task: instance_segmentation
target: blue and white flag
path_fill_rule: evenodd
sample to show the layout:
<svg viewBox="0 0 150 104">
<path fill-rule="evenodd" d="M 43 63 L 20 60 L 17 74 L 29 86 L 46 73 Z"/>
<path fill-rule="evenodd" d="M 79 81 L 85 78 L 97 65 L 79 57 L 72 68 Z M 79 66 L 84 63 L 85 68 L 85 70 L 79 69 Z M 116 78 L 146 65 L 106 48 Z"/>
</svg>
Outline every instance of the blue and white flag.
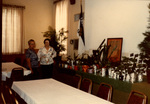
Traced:
<svg viewBox="0 0 150 104">
<path fill-rule="evenodd" d="M 81 11 L 79 21 L 78 30 L 77 35 L 79 39 L 78 44 L 78 54 L 80 55 L 85 52 L 85 42 L 84 33 L 83 22 L 83 18 L 82 7 L 82 3 L 81 5 Z"/>
</svg>

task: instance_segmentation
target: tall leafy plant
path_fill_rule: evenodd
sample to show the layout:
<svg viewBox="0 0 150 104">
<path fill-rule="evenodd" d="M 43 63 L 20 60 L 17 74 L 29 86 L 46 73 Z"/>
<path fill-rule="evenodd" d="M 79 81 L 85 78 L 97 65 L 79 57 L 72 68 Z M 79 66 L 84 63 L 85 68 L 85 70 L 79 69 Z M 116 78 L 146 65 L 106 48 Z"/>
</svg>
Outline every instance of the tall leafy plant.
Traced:
<svg viewBox="0 0 150 104">
<path fill-rule="evenodd" d="M 51 44 L 50 44 L 56 51 L 58 56 L 59 54 L 59 53 L 66 50 L 65 45 L 62 43 L 67 40 L 68 37 L 64 34 L 69 32 L 67 31 L 65 31 L 64 28 L 62 28 L 59 30 L 59 34 L 56 34 L 56 30 L 54 29 L 50 26 L 49 26 L 47 31 L 43 32 L 41 33 L 43 33 L 43 37 L 49 38 L 51 40 Z"/>
<path fill-rule="evenodd" d="M 143 58 L 145 63 L 147 64 L 148 68 L 150 68 L 150 4 L 148 5 L 149 13 L 149 17 L 148 24 L 149 24 L 147 28 L 147 31 L 144 33 L 143 34 L 145 37 L 143 41 L 139 44 L 138 45 L 139 48 L 142 53 L 143 53 L 142 58 Z"/>
<path fill-rule="evenodd" d="M 98 51 L 99 50 L 100 63 L 102 67 L 110 67 L 111 65 L 111 63 L 110 58 L 113 52 L 115 51 L 116 47 L 112 50 L 110 55 L 108 57 L 109 48 L 110 50 L 111 45 L 108 45 L 108 47 L 105 43 L 104 45 L 105 40 L 105 38 L 99 47 Z"/>
</svg>

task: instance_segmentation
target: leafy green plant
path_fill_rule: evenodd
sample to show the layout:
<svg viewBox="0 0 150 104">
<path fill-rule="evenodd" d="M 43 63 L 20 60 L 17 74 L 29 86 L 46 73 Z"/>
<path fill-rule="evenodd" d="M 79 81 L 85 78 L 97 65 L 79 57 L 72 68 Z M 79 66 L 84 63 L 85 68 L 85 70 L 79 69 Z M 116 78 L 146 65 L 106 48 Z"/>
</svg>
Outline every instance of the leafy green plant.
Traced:
<svg viewBox="0 0 150 104">
<path fill-rule="evenodd" d="M 124 70 L 129 73 L 135 72 L 142 73 L 144 72 L 144 70 L 146 67 L 141 56 L 143 54 L 137 54 L 131 53 L 130 56 L 131 57 L 123 56 L 120 64 L 118 67 L 119 70 Z M 139 57 L 139 61 L 137 60 Z"/>
<path fill-rule="evenodd" d="M 108 57 L 109 48 L 110 50 L 111 45 L 107 46 L 105 43 L 104 45 L 102 45 L 99 53 L 101 53 L 99 55 L 100 59 L 100 63 L 102 67 L 111 67 L 112 63 L 111 64 L 110 58 L 113 52 L 115 51 L 116 47 L 112 50 L 110 55 Z"/>
<path fill-rule="evenodd" d="M 145 37 L 143 41 L 139 44 L 138 45 L 139 48 L 143 55 L 142 56 L 142 57 L 144 61 L 147 65 L 148 69 L 150 68 L 150 15 L 149 18 L 148 23 L 149 21 L 148 25 L 149 24 L 147 28 L 149 30 L 146 32 L 142 34 L 145 36 Z M 148 5 L 149 11 L 149 16 L 150 14 L 150 4 Z"/>
<path fill-rule="evenodd" d="M 67 31 L 65 31 L 64 28 L 62 28 L 59 30 L 59 34 L 56 34 L 56 30 L 54 29 L 50 26 L 49 26 L 47 31 L 43 32 L 41 33 L 43 33 L 43 37 L 49 38 L 51 40 L 51 44 L 50 45 L 56 50 L 57 54 L 58 57 L 59 53 L 66 50 L 65 46 L 64 46 L 63 42 L 67 40 L 68 37 L 64 34 L 69 32 Z"/>
</svg>

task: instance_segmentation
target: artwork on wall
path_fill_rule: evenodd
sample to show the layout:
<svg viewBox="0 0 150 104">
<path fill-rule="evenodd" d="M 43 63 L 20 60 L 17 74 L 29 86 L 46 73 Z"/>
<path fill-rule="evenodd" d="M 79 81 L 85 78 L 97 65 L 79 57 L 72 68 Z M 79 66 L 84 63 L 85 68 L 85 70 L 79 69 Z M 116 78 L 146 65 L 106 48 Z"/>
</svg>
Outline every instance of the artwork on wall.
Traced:
<svg viewBox="0 0 150 104">
<path fill-rule="evenodd" d="M 121 61 L 122 47 L 123 38 L 107 38 L 107 46 L 110 46 L 108 53 L 108 58 L 110 56 L 109 60 L 112 62 L 120 62 Z"/>
<path fill-rule="evenodd" d="M 80 13 L 74 15 L 74 19 L 75 23 L 77 21 L 79 21 L 80 15 Z M 84 18 L 84 13 L 82 14 L 83 16 L 83 20 Z"/>
</svg>

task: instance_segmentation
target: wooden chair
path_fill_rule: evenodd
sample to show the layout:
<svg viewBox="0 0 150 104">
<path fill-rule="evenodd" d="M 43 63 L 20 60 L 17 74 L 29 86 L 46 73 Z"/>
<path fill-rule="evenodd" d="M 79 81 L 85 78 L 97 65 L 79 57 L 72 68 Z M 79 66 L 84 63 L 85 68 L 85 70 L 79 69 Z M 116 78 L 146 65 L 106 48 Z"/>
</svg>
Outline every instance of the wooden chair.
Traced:
<svg viewBox="0 0 150 104">
<path fill-rule="evenodd" d="M 127 104 L 146 104 L 147 100 L 147 97 L 144 93 L 136 91 L 131 91 L 130 95 L 129 96 Z"/>
<path fill-rule="evenodd" d="M 10 88 L 12 85 L 13 81 L 23 81 L 24 77 L 23 74 L 24 76 L 24 72 L 23 68 L 16 68 L 12 69 L 12 70 L 10 78 L 7 78 L 6 81 L 7 84 Z"/>
<path fill-rule="evenodd" d="M 82 77 L 81 79 L 81 76 L 76 74 L 77 75 L 73 76 L 72 86 L 76 88 L 80 89 L 81 81 Z"/>
<path fill-rule="evenodd" d="M 6 104 L 3 93 L 3 86 L 4 85 L 0 84 L 0 104 Z"/>
<path fill-rule="evenodd" d="M 0 92 L 1 93 L 0 98 L 0 104 L 6 104 L 4 97 L 2 92 Z"/>
<path fill-rule="evenodd" d="M 85 78 L 84 78 L 81 83 L 80 89 L 83 91 L 90 93 L 91 93 L 92 85 L 92 80 Z"/>
<path fill-rule="evenodd" d="M 97 95 L 97 96 L 106 100 L 111 101 L 112 93 L 112 86 L 108 84 L 104 83 L 101 83 L 99 87 L 99 89 Z"/>
<path fill-rule="evenodd" d="M 13 94 L 11 90 L 8 86 L 4 85 L 1 86 L 3 87 L 1 87 L 3 91 L 2 90 L 1 94 L 3 98 L 4 104 L 19 104 L 19 103 Z"/>
</svg>

